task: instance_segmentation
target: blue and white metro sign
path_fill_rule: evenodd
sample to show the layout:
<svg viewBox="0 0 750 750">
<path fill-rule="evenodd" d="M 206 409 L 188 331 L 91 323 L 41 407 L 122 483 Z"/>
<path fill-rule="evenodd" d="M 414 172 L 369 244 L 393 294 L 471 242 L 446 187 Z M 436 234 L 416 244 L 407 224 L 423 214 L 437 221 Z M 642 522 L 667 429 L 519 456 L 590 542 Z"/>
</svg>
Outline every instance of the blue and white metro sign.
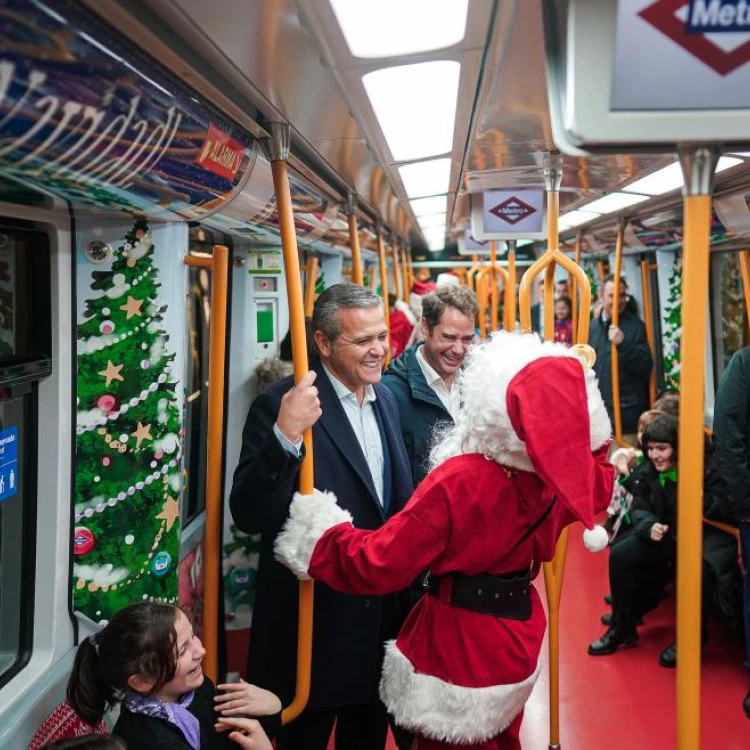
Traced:
<svg viewBox="0 0 750 750">
<path fill-rule="evenodd" d="M 0 502 L 16 494 L 18 490 L 18 427 L 12 427 L 4 430 L 0 430 Z"/>
</svg>

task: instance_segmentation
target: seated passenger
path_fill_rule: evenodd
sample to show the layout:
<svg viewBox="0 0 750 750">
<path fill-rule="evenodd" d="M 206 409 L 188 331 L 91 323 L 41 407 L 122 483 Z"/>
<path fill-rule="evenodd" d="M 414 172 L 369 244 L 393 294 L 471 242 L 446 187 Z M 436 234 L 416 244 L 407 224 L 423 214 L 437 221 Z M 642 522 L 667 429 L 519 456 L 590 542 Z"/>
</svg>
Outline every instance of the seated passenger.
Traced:
<svg viewBox="0 0 750 750">
<path fill-rule="evenodd" d="M 202 671 L 201 664 L 205 651 L 186 616 L 176 607 L 164 603 L 144 602 L 126 608 L 117 613 L 105 628 L 82 642 L 78 649 L 68 686 L 68 701 L 81 718 L 93 725 L 98 723 L 106 712 L 121 702 L 120 715 L 113 730 L 113 736 L 120 738 L 132 749 L 164 747 L 192 750 L 228 750 L 238 745 L 263 750 L 272 750 L 266 731 L 272 735 L 280 726 L 281 701 L 273 694 L 244 682 L 218 685 L 219 693 Z M 236 717 L 259 716 L 258 722 L 239 722 Z M 253 744 L 248 744 L 244 731 L 250 731 Z"/>
<path fill-rule="evenodd" d="M 649 424 L 643 435 L 643 445 L 648 458 L 635 468 L 624 484 L 634 497 L 632 509 L 633 531 L 612 548 L 609 563 L 609 572 L 613 612 L 611 625 L 605 634 L 589 646 L 590 655 L 612 654 L 620 645 L 633 645 L 639 640 L 636 626 L 643 615 L 657 606 L 663 587 L 671 577 L 676 557 L 677 472 L 678 426 L 676 417 L 664 414 Z M 722 485 L 708 460 L 704 480 L 704 504 L 708 508 L 715 504 Z M 705 620 L 711 591 L 709 571 L 704 560 L 703 611 Z M 673 667 L 677 656 L 673 643 L 659 656 L 662 666 Z"/>
</svg>

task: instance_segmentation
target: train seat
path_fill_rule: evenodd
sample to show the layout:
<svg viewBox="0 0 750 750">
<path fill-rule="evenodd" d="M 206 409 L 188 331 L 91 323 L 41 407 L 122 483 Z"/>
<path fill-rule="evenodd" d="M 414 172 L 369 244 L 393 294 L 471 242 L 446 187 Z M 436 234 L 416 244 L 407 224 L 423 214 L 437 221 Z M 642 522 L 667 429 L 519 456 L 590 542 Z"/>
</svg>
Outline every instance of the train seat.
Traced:
<svg viewBox="0 0 750 750">
<path fill-rule="evenodd" d="M 103 720 L 95 727 L 91 727 L 78 716 L 67 701 L 63 701 L 45 720 L 34 736 L 27 750 L 40 750 L 52 742 L 93 734 L 110 735 L 109 731 Z"/>
</svg>

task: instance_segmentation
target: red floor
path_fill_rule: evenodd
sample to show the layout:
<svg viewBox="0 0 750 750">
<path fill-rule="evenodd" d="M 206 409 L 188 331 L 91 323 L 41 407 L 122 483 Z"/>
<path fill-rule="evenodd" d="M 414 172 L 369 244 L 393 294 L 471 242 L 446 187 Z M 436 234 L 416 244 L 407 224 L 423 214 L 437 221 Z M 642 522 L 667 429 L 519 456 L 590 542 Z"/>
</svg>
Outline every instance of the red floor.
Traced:
<svg viewBox="0 0 750 750">
<path fill-rule="evenodd" d="M 601 635 L 605 629 L 599 622 L 599 616 L 607 610 L 602 598 L 607 591 L 607 553 L 590 554 L 582 547 L 580 528 L 571 529 L 561 609 L 561 747 L 567 750 L 667 750 L 676 747 L 675 698 L 676 672 L 658 666 L 658 654 L 674 637 L 674 598 L 666 599 L 657 611 L 650 614 L 640 632 L 640 642 L 637 647 L 603 657 L 590 657 L 586 651 L 588 643 Z M 748 688 L 748 676 L 743 666 L 744 654 L 740 644 L 712 622 L 709 643 L 704 647 L 702 665 L 701 750 L 748 750 L 750 746 L 750 720 L 745 718 L 741 704 Z M 546 669 L 527 706 L 522 734 L 524 750 L 547 750 L 549 741 L 548 677 Z M 536 582 L 541 591 L 544 586 L 541 575 Z"/>
</svg>

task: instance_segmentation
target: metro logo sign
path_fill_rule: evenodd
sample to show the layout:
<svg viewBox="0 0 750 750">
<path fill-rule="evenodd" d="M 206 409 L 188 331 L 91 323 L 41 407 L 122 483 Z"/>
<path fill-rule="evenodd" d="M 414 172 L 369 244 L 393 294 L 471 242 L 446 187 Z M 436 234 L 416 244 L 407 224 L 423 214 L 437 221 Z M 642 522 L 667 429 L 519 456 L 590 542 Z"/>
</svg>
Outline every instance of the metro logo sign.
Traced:
<svg viewBox="0 0 750 750">
<path fill-rule="evenodd" d="M 750 62 L 750 1 L 742 0 L 658 0 L 640 11 L 640 17 L 720 75 L 725 76 Z M 721 35 L 732 32 L 735 36 L 725 37 Z"/>
<path fill-rule="evenodd" d="M 519 198 L 513 196 L 488 210 L 489 212 L 510 225 L 515 225 L 537 211 L 535 208 Z"/>
</svg>

